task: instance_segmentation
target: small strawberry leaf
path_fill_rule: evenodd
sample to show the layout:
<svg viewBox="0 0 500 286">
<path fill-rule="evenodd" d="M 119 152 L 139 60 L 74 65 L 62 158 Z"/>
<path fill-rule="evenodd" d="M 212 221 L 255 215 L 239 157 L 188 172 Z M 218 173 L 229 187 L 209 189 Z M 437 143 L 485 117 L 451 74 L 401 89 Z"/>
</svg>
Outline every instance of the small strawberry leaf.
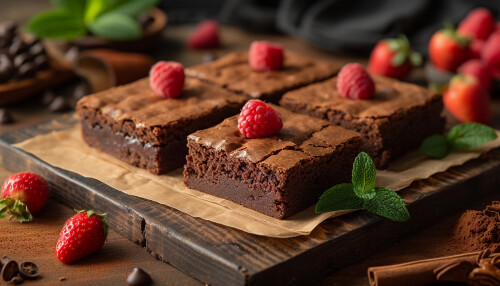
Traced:
<svg viewBox="0 0 500 286">
<path fill-rule="evenodd" d="M 3 218 L 10 214 L 9 219 L 16 218 L 20 223 L 32 221 L 33 218 L 27 207 L 27 205 L 18 200 L 10 198 L 4 198 L 0 200 L 0 218 Z"/>
<path fill-rule="evenodd" d="M 363 204 L 363 200 L 356 195 L 353 188 L 352 184 L 339 184 L 325 191 L 320 197 L 315 209 L 315 213 L 323 213 L 332 211 L 341 210 L 357 209 L 361 208 Z"/>
<path fill-rule="evenodd" d="M 389 189 L 382 187 L 375 188 L 376 194 L 374 198 L 370 200 L 365 200 L 363 204 L 364 209 L 368 211 L 391 220 L 403 222 L 409 220 L 410 216 L 404 202 L 400 196 L 395 192 Z"/>
<path fill-rule="evenodd" d="M 392 59 L 391 65 L 395 67 L 398 67 L 404 64 L 407 58 L 407 56 L 406 54 L 402 52 L 399 52 L 395 54 L 395 55 Z"/>
<path fill-rule="evenodd" d="M 447 156 L 451 151 L 451 147 L 448 142 L 445 136 L 440 134 L 435 134 L 425 139 L 419 149 L 420 153 L 425 154 L 433 158 L 439 159 Z"/>
</svg>

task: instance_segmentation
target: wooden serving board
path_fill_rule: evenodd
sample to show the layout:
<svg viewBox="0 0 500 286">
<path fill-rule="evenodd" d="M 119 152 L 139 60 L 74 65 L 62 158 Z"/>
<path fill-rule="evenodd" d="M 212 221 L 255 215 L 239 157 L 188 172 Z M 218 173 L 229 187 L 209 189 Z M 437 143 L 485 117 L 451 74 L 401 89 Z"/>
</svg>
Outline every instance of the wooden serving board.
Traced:
<svg viewBox="0 0 500 286">
<path fill-rule="evenodd" d="M 62 119 L 0 136 L 0 164 L 13 172 L 29 170 L 41 174 L 50 182 L 53 196 L 69 206 L 78 209 L 90 209 L 107 213 L 110 226 L 127 238 L 144 248 L 159 259 L 167 262 L 200 280 L 211 285 L 234 285 L 303 284 L 316 280 L 334 270 L 362 259 L 391 244 L 404 235 L 436 222 L 439 218 L 452 213 L 465 206 L 475 198 L 498 190 L 500 166 L 500 150 L 496 149 L 463 165 L 435 175 L 428 179 L 415 182 L 409 187 L 399 192 L 407 204 L 412 218 L 408 223 L 393 222 L 362 211 L 327 220 L 315 229 L 311 235 L 285 239 L 270 238 L 253 235 L 190 216 L 171 208 L 149 201 L 127 195 L 96 180 L 57 168 L 10 145 L 41 134 L 70 127 L 74 123 L 73 119 Z"/>
</svg>

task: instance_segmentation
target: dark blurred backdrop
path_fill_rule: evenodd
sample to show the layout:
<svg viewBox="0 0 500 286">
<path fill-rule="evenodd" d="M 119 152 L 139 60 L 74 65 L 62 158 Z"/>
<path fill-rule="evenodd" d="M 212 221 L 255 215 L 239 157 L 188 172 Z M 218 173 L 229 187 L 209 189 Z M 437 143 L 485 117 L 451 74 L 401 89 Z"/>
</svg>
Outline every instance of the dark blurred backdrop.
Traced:
<svg viewBox="0 0 500 286">
<path fill-rule="evenodd" d="M 406 34 L 409 38 L 413 48 L 426 55 L 428 42 L 433 32 L 442 27 L 445 21 L 450 21 L 456 25 L 470 10 L 476 7 L 488 7 L 498 20 L 500 9 L 500 0 L 339 0 L 205 0 L 163 0 L 161 7 L 167 12 L 170 24 L 197 22 L 207 18 L 216 19 L 225 24 L 234 25 L 260 32 L 280 32 L 299 37 L 322 49 L 346 53 L 367 54 L 379 40 L 396 36 L 402 33 Z"/>
</svg>

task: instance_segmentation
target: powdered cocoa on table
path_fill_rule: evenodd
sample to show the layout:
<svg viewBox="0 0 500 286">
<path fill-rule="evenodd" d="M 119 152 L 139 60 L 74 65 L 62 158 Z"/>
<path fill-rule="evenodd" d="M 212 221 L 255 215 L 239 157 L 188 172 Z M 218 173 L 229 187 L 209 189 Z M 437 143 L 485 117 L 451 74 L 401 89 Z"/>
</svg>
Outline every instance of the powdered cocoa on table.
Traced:
<svg viewBox="0 0 500 286">
<path fill-rule="evenodd" d="M 493 201 L 492 204 L 487 206 L 484 211 L 469 210 L 463 213 L 459 219 L 453 233 L 453 241 L 457 249 L 457 253 L 471 252 L 490 249 L 493 252 L 500 252 L 500 201 Z"/>
</svg>

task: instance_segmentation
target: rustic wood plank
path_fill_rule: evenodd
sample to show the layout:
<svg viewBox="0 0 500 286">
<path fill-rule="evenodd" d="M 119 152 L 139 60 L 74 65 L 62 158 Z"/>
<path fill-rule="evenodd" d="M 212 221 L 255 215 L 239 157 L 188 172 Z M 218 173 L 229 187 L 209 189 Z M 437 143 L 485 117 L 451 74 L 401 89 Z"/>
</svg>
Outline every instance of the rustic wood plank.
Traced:
<svg viewBox="0 0 500 286">
<path fill-rule="evenodd" d="M 494 191 L 500 179 L 497 175 L 500 170 L 500 150 L 494 150 L 480 158 L 436 175 L 426 180 L 416 182 L 400 193 L 407 203 L 412 219 L 407 223 L 391 222 L 362 211 L 329 220 L 320 225 L 311 235 L 285 239 L 268 238 L 249 234 L 187 215 L 166 206 L 124 194 L 98 181 L 54 167 L 10 145 L 36 135 L 67 127 L 74 123 L 72 118 L 52 122 L 0 136 L 0 164 L 13 171 L 29 170 L 37 172 L 46 177 L 54 189 L 55 198 L 74 208 L 91 208 L 108 213 L 110 226 L 127 238 L 144 247 L 156 257 L 171 264 L 202 281 L 215 285 L 227 285 L 298 284 L 317 279 L 336 269 L 366 257 L 397 240 L 401 236 L 429 225 L 439 218 L 452 213 L 465 205 L 472 199 Z"/>
</svg>

